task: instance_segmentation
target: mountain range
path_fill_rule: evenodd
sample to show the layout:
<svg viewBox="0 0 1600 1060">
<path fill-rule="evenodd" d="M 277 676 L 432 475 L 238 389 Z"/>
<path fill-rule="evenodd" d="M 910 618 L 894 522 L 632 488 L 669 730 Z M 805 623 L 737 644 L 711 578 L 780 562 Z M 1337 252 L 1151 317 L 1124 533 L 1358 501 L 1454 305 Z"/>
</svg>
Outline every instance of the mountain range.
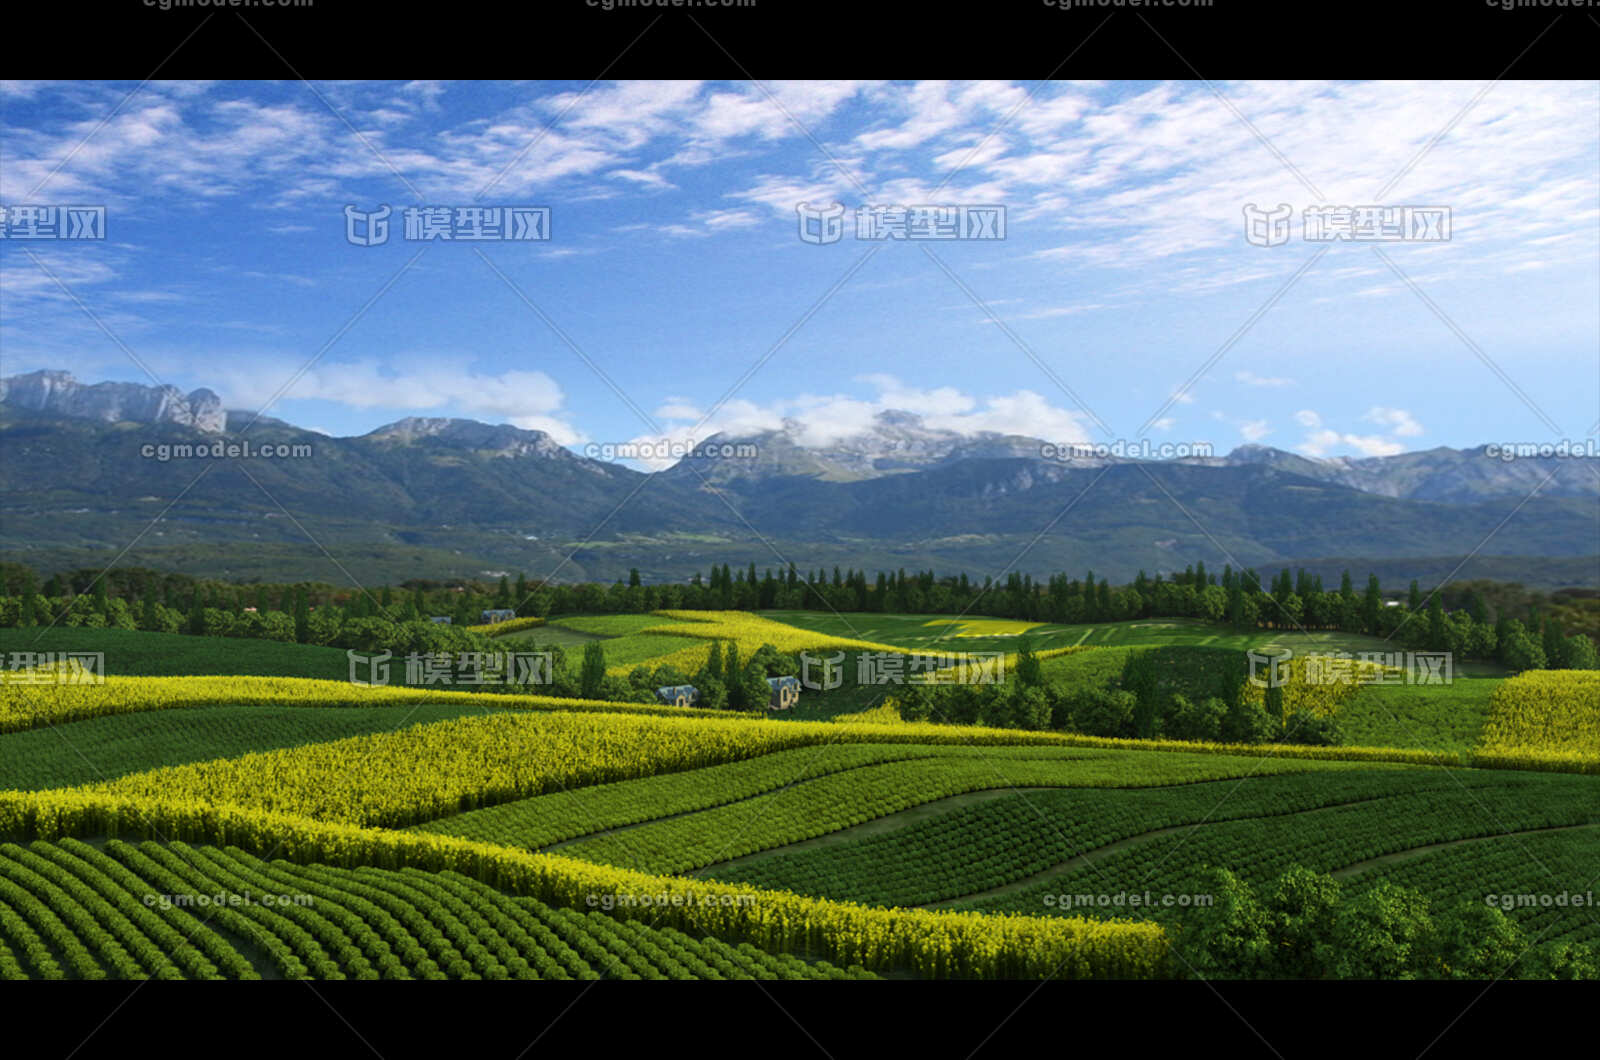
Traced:
<svg viewBox="0 0 1600 1060">
<path fill-rule="evenodd" d="M 0 379 L 0 489 L 6 499 L 0 542 L 7 558 L 45 570 L 103 564 L 126 548 L 122 562 L 228 577 L 449 578 L 510 570 L 567 580 L 614 577 L 632 567 L 653 578 L 681 578 L 712 563 L 928 568 L 983 577 L 1013 568 L 1036 573 L 1090 568 L 1116 579 L 1203 562 L 1261 567 L 1360 556 L 1399 574 L 1473 555 L 1461 576 L 1493 576 L 1493 567 L 1549 572 L 1554 584 L 1600 584 L 1600 460 L 1590 457 L 1498 459 L 1488 447 L 1428 450 L 1385 457 L 1319 459 L 1252 444 L 1226 454 L 1156 461 L 1090 453 L 1062 458 L 1043 440 L 1000 433 L 965 434 L 930 426 L 912 411 L 883 412 L 865 429 L 834 438 L 793 419 L 774 430 L 709 438 L 690 456 L 656 475 L 579 455 L 539 431 L 459 419 L 409 417 L 358 437 L 336 438 L 224 407 L 215 392 L 125 383 L 81 384 L 65 371 L 46 371 Z M 306 447 L 302 456 L 237 460 L 153 455 L 188 446 L 243 443 Z"/>
</svg>

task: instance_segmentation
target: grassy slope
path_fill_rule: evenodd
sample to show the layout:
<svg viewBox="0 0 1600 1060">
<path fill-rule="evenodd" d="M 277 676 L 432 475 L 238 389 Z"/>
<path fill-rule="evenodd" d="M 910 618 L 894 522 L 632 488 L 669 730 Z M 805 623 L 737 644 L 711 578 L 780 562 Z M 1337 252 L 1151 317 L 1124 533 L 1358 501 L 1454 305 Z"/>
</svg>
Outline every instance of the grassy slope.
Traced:
<svg viewBox="0 0 1600 1060">
<path fill-rule="evenodd" d="M 247 753 L 338 739 L 478 713 L 480 709 L 470 705 L 419 704 L 413 707 L 350 707 L 320 710 L 289 706 L 221 706 L 109 716 L 0 736 L 0 789 L 39 789 L 92 783 L 163 766 L 234 757 Z"/>
<path fill-rule="evenodd" d="M 1347 743 L 1354 745 L 1400 746 L 1466 752 L 1477 747 L 1493 691 L 1503 682 L 1497 678 L 1459 677 L 1451 686 L 1365 686 L 1340 708 L 1339 719 Z"/>
<path fill-rule="evenodd" d="M 259 675 L 290 676 L 336 680 L 348 680 L 348 659 L 344 649 L 244 638 L 221 638 L 112 629 L 54 627 L 49 629 L 0 628 L 0 653 L 81 651 L 104 653 L 107 675 L 163 676 L 172 675 Z"/>
</svg>

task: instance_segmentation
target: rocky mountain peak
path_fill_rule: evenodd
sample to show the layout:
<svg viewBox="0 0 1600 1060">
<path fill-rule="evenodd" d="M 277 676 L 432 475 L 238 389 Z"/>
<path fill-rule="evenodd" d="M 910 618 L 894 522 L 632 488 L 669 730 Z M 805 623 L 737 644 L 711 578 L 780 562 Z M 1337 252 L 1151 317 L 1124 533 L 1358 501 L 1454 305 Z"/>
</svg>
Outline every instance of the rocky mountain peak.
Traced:
<svg viewBox="0 0 1600 1060">
<path fill-rule="evenodd" d="M 136 383 L 106 382 L 89 385 L 80 383 L 69 371 L 42 370 L 0 379 L 0 402 L 36 412 L 106 422 L 174 423 L 217 434 L 226 428 L 226 413 L 217 394 L 203 387 L 186 395 L 171 385 L 150 386 Z"/>
</svg>

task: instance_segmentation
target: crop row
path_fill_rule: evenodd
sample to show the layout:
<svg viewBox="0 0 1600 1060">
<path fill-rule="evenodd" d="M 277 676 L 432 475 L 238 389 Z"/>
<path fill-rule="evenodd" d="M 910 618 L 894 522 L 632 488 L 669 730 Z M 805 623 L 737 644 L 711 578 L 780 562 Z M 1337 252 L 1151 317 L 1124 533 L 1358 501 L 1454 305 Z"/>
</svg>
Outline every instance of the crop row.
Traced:
<svg viewBox="0 0 1600 1060">
<path fill-rule="evenodd" d="M 62 733 L 44 728 L 0 736 L 0 789 L 35 790 L 91 783 L 156 768 L 393 730 L 400 721 L 416 724 L 482 713 L 472 705 L 420 704 L 398 711 L 388 707 L 356 707 L 322 710 L 297 707 L 223 706 L 100 717 L 75 723 L 67 740 Z"/>
<path fill-rule="evenodd" d="M 1044 754 L 1026 749 L 968 749 L 967 753 L 868 766 L 799 783 L 765 795 L 584 840 L 560 848 L 563 855 L 651 872 L 680 873 L 837 831 L 936 800 L 983 790 L 1034 787 L 1141 787 L 1243 776 L 1262 771 L 1287 772 L 1306 770 L 1308 762 L 1233 760 L 1204 756 L 1152 755 L 1138 756 Z"/>
<path fill-rule="evenodd" d="M 882 905 L 916 906 L 957 899 L 1021 881 L 1121 840 L 1181 825 L 1284 814 L 1466 784 L 1490 799 L 1504 796 L 1508 786 L 1537 798 L 1540 788 L 1573 781 L 1565 777 L 1511 777 L 1484 772 L 1453 777 L 1434 772 L 1388 770 L 1258 777 L 1143 790 L 1064 790 L 1022 793 L 959 808 L 890 832 L 789 852 L 778 850 L 711 872 L 719 880 Z"/>
<path fill-rule="evenodd" d="M 862 968 L 845 969 L 710 938 L 697 940 L 674 928 L 551 907 L 531 897 L 515 899 L 457 873 L 270 864 L 236 849 L 111 841 L 104 853 L 75 839 L 0 848 L 0 978 L 260 978 L 260 973 L 226 938 L 248 939 L 272 974 L 289 978 L 696 979 L 749 978 L 870 978 Z"/>
<path fill-rule="evenodd" d="M 961 749 L 899 745 L 823 745 L 776 752 L 748 760 L 694 770 L 561 791 L 462 813 L 413 826 L 417 830 L 529 849 L 537 849 L 586 835 L 748 798 L 804 780 L 882 762 L 955 753 Z"/>
<path fill-rule="evenodd" d="M 104 716 L 228 704 L 258 706 L 351 707 L 413 707 L 423 703 L 457 704 L 484 709 L 550 710 L 693 717 L 704 713 L 688 708 L 514 694 L 499 695 L 388 685 L 358 685 L 347 681 L 275 676 L 109 676 L 101 684 L 0 682 L 0 734 Z"/>
<path fill-rule="evenodd" d="M 1436 907 L 1490 901 L 1520 923 L 1529 939 L 1600 942 L 1600 906 L 1596 906 L 1596 873 L 1600 871 L 1600 827 L 1528 833 L 1469 842 L 1432 851 L 1398 863 L 1366 870 L 1346 882 L 1347 887 L 1365 887 L 1384 881 L 1414 888 L 1431 897 Z"/>
<path fill-rule="evenodd" d="M 736 717 L 659 718 L 646 715 L 511 711 L 456 718 L 399 730 L 156 769 L 94 785 L 85 790 L 197 807 L 225 803 L 339 823 L 402 826 L 540 794 L 748 759 L 774 751 L 827 744 L 881 743 L 987 747 L 1016 744 L 1016 751 L 1095 761 L 1117 756 L 1115 783 L 1160 784 L 1165 776 L 1193 777 L 1196 758 L 1210 758 L 1215 776 L 1308 768 L 1312 758 L 1287 757 L 1247 759 L 1179 743 L 1190 754 L 1095 755 L 1059 740 L 1021 740 L 1015 731 L 946 726 L 751 721 Z M 1121 769 L 1122 760 L 1139 769 Z M 989 787 L 1004 785 L 991 776 Z"/>
<path fill-rule="evenodd" d="M 1591 787 L 1578 783 L 1538 788 L 1471 789 L 1456 785 L 1284 816 L 1207 823 L 1114 852 L 1083 867 L 1003 895 L 962 904 L 978 910 L 1049 913 L 1046 896 L 1140 892 L 1183 894 L 1191 890 L 1195 868 L 1203 866 L 1226 868 L 1254 886 L 1264 886 L 1295 864 L 1323 873 L 1441 842 L 1592 822 L 1600 818 Z M 1182 918 L 1180 908 L 1152 908 L 1150 913 L 1158 922 Z M 1571 878 L 1565 884 L 1575 888 L 1584 881 Z M 1062 910 L 1086 914 L 1091 909 Z"/>
<path fill-rule="evenodd" d="M 659 705 L 614 703 L 522 695 L 492 695 L 276 677 L 112 677 L 102 685 L 42 685 L 0 684 L 0 734 L 83 719 L 156 710 L 206 707 L 218 704 L 315 708 L 364 706 L 414 709 L 425 703 L 504 709 L 511 713 L 572 713 L 653 717 L 698 725 L 713 720 L 757 727 L 774 723 L 762 715 L 736 715 L 708 719 L 705 711 Z M 942 744 L 1095 747 L 1264 757 L 1448 765 L 1462 764 L 1462 757 L 1456 753 L 1393 748 L 1256 744 L 1252 745 L 1091 737 L 1076 734 L 920 723 L 888 725 L 847 716 L 833 722 L 785 722 L 799 742 L 892 742 Z M 1507 769 L 1525 768 L 1591 772 L 1600 767 L 1593 756 L 1572 754 L 1566 760 L 1543 753 L 1513 751 L 1481 756 L 1474 764 Z M 1080 652 L 1066 658 L 1092 659 L 1108 650 Z"/>
<path fill-rule="evenodd" d="M 109 794 L 157 798 L 166 803 L 231 803 L 334 822 L 399 826 L 540 793 L 721 763 L 813 742 L 814 736 L 791 726 L 746 724 L 730 719 L 702 718 L 691 724 L 653 717 L 542 712 L 496 712 L 345 739 L 158 769 L 91 787 Z"/>
<path fill-rule="evenodd" d="M 1169 975 L 1167 938 L 1155 924 L 1107 923 L 1092 919 L 879 909 L 774 891 L 754 891 L 709 881 L 653 875 L 546 854 L 537 854 L 445 836 L 341 825 L 226 805 L 197 805 L 68 790 L 39 793 L 0 792 L 0 837 L 55 840 L 65 836 L 140 836 L 230 846 L 304 865 L 454 871 L 505 893 L 536 898 L 555 907 L 592 908 L 597 896 L 652 895 L 657 899 L 645 909 L 615 904 L 616 917 L 754 945 L 767 952 L 801 953 L 845 967 L 858 964 L 874 971 L 896 970 L 932 977 L 1021 978 L 1148 978 Z M 258 944 L 267 950 L 277 937 L 265 932 Z"/>
</svg>

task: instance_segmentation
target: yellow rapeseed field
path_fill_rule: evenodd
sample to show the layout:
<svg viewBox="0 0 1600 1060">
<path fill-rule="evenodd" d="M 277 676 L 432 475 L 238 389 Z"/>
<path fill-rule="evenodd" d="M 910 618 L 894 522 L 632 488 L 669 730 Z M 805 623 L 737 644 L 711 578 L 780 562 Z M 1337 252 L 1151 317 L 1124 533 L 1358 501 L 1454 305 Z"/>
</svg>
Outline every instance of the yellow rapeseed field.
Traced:
<svg viewBox="0 0 1600 1060">
<path fill-rule="evenodd" d="M 1600 772 L 1600 671 L 1528 671 L 1505 681 L 1493 692 L 1476 759 L 1483 764 L 1496 764 L 1504 760 L 1523 759 L 1537 768 L 1576 768 L 1586 772 Z"/>
<path fill-rule="evenodd" d="M 535 617 L 520 617 L 496 623 L 472 625 L 464 627 L 468 632 L 496 636 L 538 627 L 545 625 L 546 619 Z"/>
<path fill-rule="evenodd" d="M 0 734 L 95 717 L 152 710 L 211 706 L 220 704 L 327 707 L 360 706 L 391 706 L 402 708 L 423 703 L 470 703 L 486 709 L 529 709 L 614 712 L 666 715 L 692 715 L 698 713 L 690 708 L 560 698 L 525 694 L 494 694 L 387 686 L 371 686 L 319 679 L 259 676 L 200 676 L 154 677 L 109 676 L 99 685 L 62 683 L 34 684 L 0 683 Z"/>
<path fill-rule="evenodd" d="M 792 626 L 747 612 L 663 610 L 652 613 L 675 621 L 639 630 L 638 635 L 671 635 L 702 641 L 736 642 L 742 657 L 747 659 L 765 643 L 784 653 L 855 651 L 902 653 L 905 649 L 886 644 L 837 636 Z M 708 642 L 650 659 L 644 665 L 652 668 L 668 664 L 691 674 L 704 664 L 710 649 Z M 640 663 L 630 663 L 609 667 L 608 673 L 624 675 Z"/>
<path fill-rule="evenodd" d="M 83 789 L 128 797 L 236 805 L 348 824 L 400 826 L 481 806 L 552 791 L 716 764 L 815 742 L 815 734 L 780 724 L 758 725 L 731 718 L 704 717 L 691 721 L 636 715 L 504 711 L 412 726 L 408 728 L 137 773 Z"/>
<path fill-rule="evenodd" d="M 956 626 L 960 629 L 952 635 L 958 638 L 965 637 L 982 637 L 1019 635 L 1044 623 L 1017 620 L 995 619 L 935 619 L 925 623 L 926 627 L 949 626 Z"/>
</svg>

